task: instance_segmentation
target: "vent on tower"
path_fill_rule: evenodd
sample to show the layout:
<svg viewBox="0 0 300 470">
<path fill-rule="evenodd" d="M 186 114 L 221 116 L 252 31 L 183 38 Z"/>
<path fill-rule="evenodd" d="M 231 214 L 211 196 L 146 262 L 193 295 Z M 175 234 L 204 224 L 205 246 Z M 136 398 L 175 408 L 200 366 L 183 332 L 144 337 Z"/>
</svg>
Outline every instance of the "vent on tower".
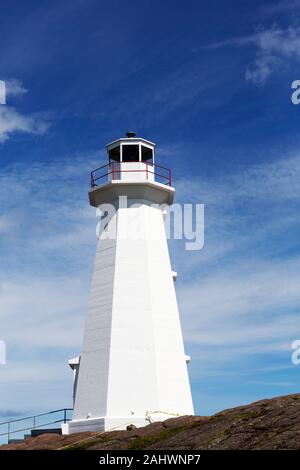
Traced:
<svg viewBox="0 0 300 470">
<path fill-rule="evenodd" d="M 126 136 L 129 138 L 133 138 L 137 135 L 135 134 L 137 133 L 130 131 L 126 133 Z"/>
</svg>

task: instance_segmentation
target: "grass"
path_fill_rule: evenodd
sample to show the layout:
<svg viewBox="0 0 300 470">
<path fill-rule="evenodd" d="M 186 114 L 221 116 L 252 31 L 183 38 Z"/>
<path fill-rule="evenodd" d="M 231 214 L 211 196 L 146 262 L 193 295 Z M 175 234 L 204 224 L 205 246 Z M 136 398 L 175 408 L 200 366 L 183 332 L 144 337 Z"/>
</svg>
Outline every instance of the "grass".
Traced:
<svg viewBox="0 0 300 470">
<path fill-rule="evenodd" d="M 131 444 L 128 448 L 128 450 L 142 450 L 155 443 L 160 441 L 174 436 L 175 435 L 184 431 L 193 429 L 202 426 L 203 422 L 195 422 L 189 424 L 171 428 L 164 429 L 157 433 L 152 435 L 144 436 L 137 437 Z"/>
<path fill-rule="evenodd" d="M 264 414 L 260 411 L 254 410 L 251 410 L 244 412 L 237 415 L 235 416 L 239 419 L 243 421 L 247 421 L 251 419 L 252 418 L 257 418 L 261 415 Z"/>
<path fill-rule="evenodd" d="M 76 443 L 67 445 L 62 447 L 57 450 L 64 450 L 62 451 L 69 450 L 84 450 L 98 443 L 103 442 L 110 440 L 111 436 L 105 435 L 100 435 L 102 436 L 91 437 L 93 438 L 88 438 Z"/>
<path fill-rule="evenodd" d="M 128 450 L 142 450 L 155 443 L 160 441 L 171 437 L 177 434 L 186 430 L 201 426 L 202 422 L 197 422 L 191 424 L 180 426 L 174 428 L 170 428 L 164 429 L 159 432 L 155 434 L 144 436 L 140 436 L 135 438 L 131 443 L 128 448 Z M 59 450 L 84 450 L 94 445 L 102 442 L 113 441 L 115 436 L 108 432 L 106 432 L 98 436 L 90 437 L 76 443 L 63 446 Z"/>
<path fill-rule="evenodd" d="M 207 439 L 206 444 L 208 449 L 213 445 L 219 444 L 221 442 L 227 439 L 228 437 L 228 430 L 224 430 L 214 434 Z"/>
<path fill-rule="evenodd" d="M 174 428 L 166 429 L 165 429 L 156 434 L 145 436 L 137 437 L 128 448 L 128 450 L 142 450 L 155 443 L 160 441 L 171 437 L 185 430 L 190 428 L 190 426 L 182 426 Z"/>
</svg>

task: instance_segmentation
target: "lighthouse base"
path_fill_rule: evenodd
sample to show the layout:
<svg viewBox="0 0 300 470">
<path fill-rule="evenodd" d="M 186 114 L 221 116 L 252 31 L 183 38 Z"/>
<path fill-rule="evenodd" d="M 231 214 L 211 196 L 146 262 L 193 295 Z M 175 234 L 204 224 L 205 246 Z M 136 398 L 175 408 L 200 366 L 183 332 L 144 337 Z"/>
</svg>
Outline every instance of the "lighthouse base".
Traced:
<svg viewBox="0 0 300 470">
<path fill-rule="evenodd" d="M 73 420 L 62 424 L 62 434 L 66 435 L 75 433 L 86 432 L 106 432 L 118 430 L 126 430 L 127 426 L 132 424 L 138 427 L 142 427 L 154 422 L 163 421 L 167 419 L 176 417 L 177 415 L 165 413 L 164 414 L 158 413 L 154 415 L 144 416 L 136 416 L 132 415 L 124 417 L 105 417 L 93 418 L 78 420 Z"/>
</svg>

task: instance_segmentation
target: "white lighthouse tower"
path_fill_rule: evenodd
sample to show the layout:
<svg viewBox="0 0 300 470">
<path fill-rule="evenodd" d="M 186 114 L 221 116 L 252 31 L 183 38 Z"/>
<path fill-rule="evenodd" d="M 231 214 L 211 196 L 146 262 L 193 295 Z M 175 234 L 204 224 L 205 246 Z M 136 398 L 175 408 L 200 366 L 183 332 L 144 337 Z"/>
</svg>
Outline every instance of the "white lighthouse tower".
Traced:
<svg viewBox="0 0 300 470">
<path fill-rule="evenodd" d="M 176 416 L 194 414 L 187 369 L 188 358 L 185 354 L 175 290 L 176 273 L 171 268 L 164 224 L 164 212 L 161 205 L 172 205 L 175 191 L 171 184 L 171 172 L 154 162 L 155 144 L 129 132 L 126 137 L 115 141 L 108 145 L 108 163 L 92 172 L 89 199 L 92 206 L 101 208 L 105 222 L 101 227 L 97 246 L 90 298 L 81 353 L 80 357 L 72 359 L 69 363 L 74 372 L 74 411 L 72 421 L 63 425 L 63 433 L 69 433 L 85 431 L 107 431 L 113 429 L 123 429 L 130 424 L 141 426 Z"/>
</svg>

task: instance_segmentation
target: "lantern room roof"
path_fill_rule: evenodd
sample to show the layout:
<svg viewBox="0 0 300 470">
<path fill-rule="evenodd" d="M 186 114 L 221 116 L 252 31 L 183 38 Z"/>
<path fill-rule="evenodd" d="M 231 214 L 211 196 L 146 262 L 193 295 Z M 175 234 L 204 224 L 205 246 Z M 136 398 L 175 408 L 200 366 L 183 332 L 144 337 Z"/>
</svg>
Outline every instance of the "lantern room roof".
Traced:
<svg viewBox="0 0 300 470">
<path fill-rule="evenodd" d="M 123 137 L 125 138 L 120 138 L 106 145 L 108 149 L 116 146 L 121 144 L 127 144 L 125 143 L 134 144 L 143 143 L 149 146 L 154 147 L 155 147 L 155 143 L 140 137 Z"/>
</svg>

